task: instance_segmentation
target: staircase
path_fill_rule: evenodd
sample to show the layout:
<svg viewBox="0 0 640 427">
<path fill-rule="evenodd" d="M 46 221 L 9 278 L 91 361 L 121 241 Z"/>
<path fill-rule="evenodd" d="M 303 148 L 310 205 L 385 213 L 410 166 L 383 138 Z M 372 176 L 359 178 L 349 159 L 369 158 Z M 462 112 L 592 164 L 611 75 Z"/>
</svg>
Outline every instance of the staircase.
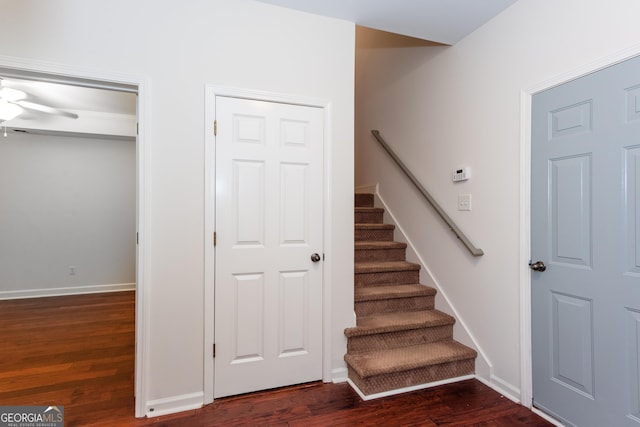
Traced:
<svg viewBox="0 0 640 427">
<path fill-rule="evenodd" d="M 394 225 L 383 224 L 384 209 L 374 207 L 373 194 L 355 194 L 355 311 L 357 318 L 356 326 L 344 330 L 348 339 L 347 352 L 344 358 L 347 363 L 349 379 L 366 395 L 376 394 L 467 375 L 474 374 L 476 351 L 453 340 L 453 317 L 434 309 L 435 289 L 419 283 L 419 265 L 407 262 L 405 256 L 407 244 L 393 241 Z"/>
</svg>

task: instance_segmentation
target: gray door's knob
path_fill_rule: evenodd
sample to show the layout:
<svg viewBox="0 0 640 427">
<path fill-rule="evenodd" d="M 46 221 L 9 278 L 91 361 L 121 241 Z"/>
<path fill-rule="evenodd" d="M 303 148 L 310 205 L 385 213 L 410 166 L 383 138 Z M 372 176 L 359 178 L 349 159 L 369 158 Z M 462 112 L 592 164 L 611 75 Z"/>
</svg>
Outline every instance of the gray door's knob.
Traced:
<svg viewBox="0 0 640 427">
<path fill-rule="evenodd" d="M 546 265 L 541 261 L 537 261 L 537 262 L 529 264 L 530 268 L 535 271 L 544 272 L 546 269 Z"/>
</svg>

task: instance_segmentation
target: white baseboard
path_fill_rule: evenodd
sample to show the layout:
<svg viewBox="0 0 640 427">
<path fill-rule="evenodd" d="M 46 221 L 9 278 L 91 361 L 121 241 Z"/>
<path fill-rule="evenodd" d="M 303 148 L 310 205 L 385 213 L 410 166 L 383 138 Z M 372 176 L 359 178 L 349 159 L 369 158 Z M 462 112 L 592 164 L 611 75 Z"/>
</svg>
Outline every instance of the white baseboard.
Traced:
<svg viewBox="0 0 640 427">
<path fill-rule="evenodd" d="M 123 283 L 121 284 L 91 285 L 83 286 L 66 287 L 42 289 L 16 290 L 12 291 L 0 291 L 0 300 L 47 297 L 84 294 L 126 291 L 131 291 L 136 289 L 136 283 Z"/>
<path fill-rule="evenodd" d="M 565 425 L 560 422 L 546 413 L 532 406 L 531 411 L 534 413 L 552 424 L 558 427 L 565 427 Z"/>
<path fill-rule="evenodd" d="M 151 418 L 201 408 L 204 403 L 204 392 L 196 392 L 193 393 L 154 400 L 147 402 L 146 407 L 146 417 Z"/>
<path fill-rule="evenodd" d="M 335 383 L 339 383 L 346 382 L 348 379 L 348 372 L 347 368 L 343 367 L 341 368 L 336 368 L 332 369 L 331 373 L 332 375 L 332 382 Z"/>
<path fill-rule="evenodd" d="M 521 400 L 516 396 L 520 396 L 520 390 L 516 387 L 494 375 L 491 375 L 490 380 L 484 378 L 476 375 L 476 379 L 500 394 L 505 397 L 518 404 L 522 404 Z"/>
<path fill-rule="evenodd" d="M 395 395 L 415 391 L 452 383 L 458 382 L 475 378 L 475 375 L 468 375 L 464 376 L 458 377 L 448 379 L 404 388 L 368 395 L 364 395 L 358 387 L 348 378 L 347 382 L 361 398 L 361 399 L 366 401 Z"/>
</svg>

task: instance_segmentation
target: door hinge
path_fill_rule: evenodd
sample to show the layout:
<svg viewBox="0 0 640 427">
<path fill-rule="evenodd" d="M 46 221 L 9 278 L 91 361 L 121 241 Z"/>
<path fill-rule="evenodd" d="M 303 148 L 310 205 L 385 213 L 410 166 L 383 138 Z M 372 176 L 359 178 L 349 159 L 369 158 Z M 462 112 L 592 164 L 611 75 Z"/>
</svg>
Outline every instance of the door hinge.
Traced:
<svg viewBox="0 0 640 427">
<path fill-rule="evenodd" d="M 139 232 L 136 232 L 136 244 L 139 244 Z"/>
<path fill-rule="evenodd" d="M 214 120 L 214 128 L 213 126 L 214 132 L 214 136 L 217 136 L 217 120 Z"/>
<path fill-rule="evenodd" d="M 136 123 L 136 135 L 139 135 L 139 123 Z"/>
<path fill-rule="evenodd" d="M 213 347 L 213 358 L 217 357 L 216 356 L 216 345 L 214 342 Z"/>
<path fill-rule="evenodd" d="M 213 234 L 213 242 L 214 248 L 217 244 L 217 234 L 215 231 Z"/>
</svg>

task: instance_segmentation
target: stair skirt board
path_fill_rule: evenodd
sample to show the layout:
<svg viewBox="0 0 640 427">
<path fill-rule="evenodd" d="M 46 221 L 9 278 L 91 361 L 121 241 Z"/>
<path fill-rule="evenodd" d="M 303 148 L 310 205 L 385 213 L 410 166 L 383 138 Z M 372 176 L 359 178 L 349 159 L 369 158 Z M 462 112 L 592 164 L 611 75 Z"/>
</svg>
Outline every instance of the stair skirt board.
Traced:
<svg viewBox="0 0 640 427">
<path fill-rule="evenodd" d="M 365 395 L 351 379 L 347 378 L 347 382 L 360 397 L 361 399 L 365 401 L 392 396 L 409 392 L 431 388 L 438 386 L 477 378 L 473 374 L 471 375 L 466 375 L 453 378 L 449 378 L 444 380 L 430 382 L 430 383 L 416 385 L 373 394 Z"/>
</svg>

